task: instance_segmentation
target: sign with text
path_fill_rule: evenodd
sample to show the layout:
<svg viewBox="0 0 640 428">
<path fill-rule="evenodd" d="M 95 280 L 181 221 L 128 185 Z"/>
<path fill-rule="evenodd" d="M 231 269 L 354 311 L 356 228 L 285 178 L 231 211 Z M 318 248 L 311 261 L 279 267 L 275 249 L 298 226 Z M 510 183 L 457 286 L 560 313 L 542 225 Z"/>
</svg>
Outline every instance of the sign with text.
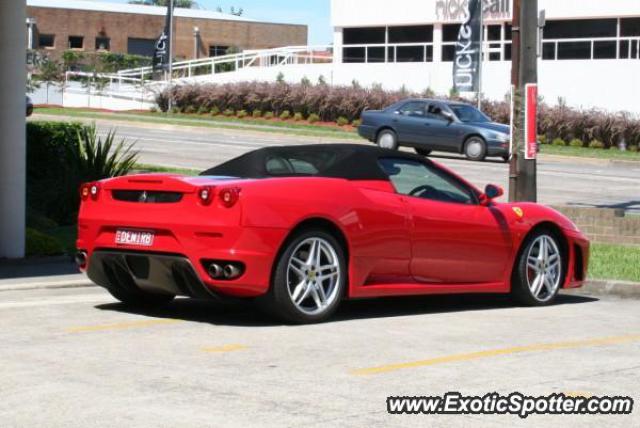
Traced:
<svg viewBox="0 0 640 428">
<path fill-rule="evenodd" d="M 461 25 L 458 36 L 455 53 L 453 69 L 453 86 L 459 92 L 478 92 L 479 88 L 480 72 L 479 74 L 482 30 L 481 25 L 481 0 L 468 0 L 468 7 L 467 20 Z"/>
<path fill-rule="evenodd" d="M 169 56 L 171 52 L 173 16 L 174 10 L 174 2 L 170 0 L 167 4 L 167 12 L 165 22 L 165 27 L 162 33 L 156 41 L 153 62 L 153 68 L 154 72 L 169 70 L 169 65 L 172 60 Z"/>
<path fill-rule="evenodd" d="M 530 160 L 536 159 L 538 150 L 537 135 L 537 124 L 538 102 L 538 84 L 527 84 L 525 88 L 525 159 Z"/>
<path fill-rule="evenodd" d="M 438 20 L 446 22 L 451 21 L 457 21 L 466 20 L 468 17 L 469 2 L 472 0 L 436 0 L 436 15 Z M 482 4 L 483 17 L 488 20 L 507 19 L 511 17 L 511 0 L 480 0 Z"/>
</svg>

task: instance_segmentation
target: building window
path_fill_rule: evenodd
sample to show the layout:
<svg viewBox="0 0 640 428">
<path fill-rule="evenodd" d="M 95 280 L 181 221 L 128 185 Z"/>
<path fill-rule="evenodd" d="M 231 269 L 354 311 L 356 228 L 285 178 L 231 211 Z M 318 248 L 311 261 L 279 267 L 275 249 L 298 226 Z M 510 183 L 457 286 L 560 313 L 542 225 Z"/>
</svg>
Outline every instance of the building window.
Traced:
<svg viewBox="0 0 640 428">
<path fill-rule="evenodd" d="M 110 49 L 110 38 L 106 37 L 96 37 L 95 42 L 95 48 L 96 50 L 109 51 Z"/>
<path fill-rule="evenodd" d="M 128 54 L 150 57 L 154 56 L 156 40 L 152 39 L 128 38 L 128 45 L 127 50 Z"/>
<path fill-rule="evenodd" d="M 40 48 L 51 49 L 55 48 L 55 36 L 51 34 L 40 34 L 38 44 Z"/>
<path fill-rule="evenodd" d="M 386 41 L 386 28 L 382 27 L 377 27 L 373 28 L 345 28 L 343 31 L 343 45 L 355 45 L 378 44 L 384 44 Z"/>
<path fill-rule="evenodd" d="M 547 21 L 544 30 L 544 39 L 565 39 L 588 38 L 617 37 L 617 19 L 595 19 L 593 20 L 567 20 Z"/>
<path fill-rule="evenodd" d="M 433 43 L 433 25 L 427 25 L 425 26 L 411 26 L 389 27 L 389 32 L 388 37 L 389 43 Z"/>
<path fill-rule="evenodd" d="M 69 36 L 68 41 L 68 48 L 71 49 L 83 49 L 84 47 L 84 37 L 82 36 Z"/>
<path fill-rule="evenodd" d="M 503 30 L 503 25 L 488 25 L 484 27 L 483 36 L 484 43 L 483 47 L 484 61 L 496 61 L 511 60 L 511 25 L 505 25 Z M 456 45 L 460 28 L 460 24 L 443 25 L 443 41 L 441 57 L 443 62 L 454 62 Z"/>
<path fill-rule="evenodd" d="M 225 46 L 213 45 L 209 47 L 209 57 L 215 57 L 222 56 L 226 55 L 229 49 L 229 46 Z"/>
<path fill-rule="evenodd" d="M 423 25 L 421 26 L 404 26 L 361 28 L 343 28 L 343 62 L 350 63 L 416 62 L 433 62 L 433 25 Z"/>
<path fill-rule="evenodd" d="M 591 42 L 587 41 L 583 42 L 565 42 L 557 44 L 557 59 L 562 60 L 574 60 L 591 59 Z"/>
<path fill-rule="evenodd" d="M 616 41 L 595 41 L 593 47 L 593 59 L 616 59 L 616 45 L 617 45 Z"/>
<path fill-rule="evenodd" d="M 620 25 L 621 29 L 621 37 L 640 37 L 640 18 L 623 18 Z"/>
<path fill-rule="evenodd" d="M 364 63 L 366 59 L 366 47 L 347 47 L 343 49 L 343 63 Z"/>
</svg>

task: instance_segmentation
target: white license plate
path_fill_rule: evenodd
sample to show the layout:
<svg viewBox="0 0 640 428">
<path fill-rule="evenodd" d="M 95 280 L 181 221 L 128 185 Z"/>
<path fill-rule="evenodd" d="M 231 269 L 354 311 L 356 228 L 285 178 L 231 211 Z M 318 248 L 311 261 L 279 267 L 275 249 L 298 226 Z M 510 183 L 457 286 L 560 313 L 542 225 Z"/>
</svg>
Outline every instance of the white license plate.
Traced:
<svg viewBox="0 0 640 428">
<path fill-rule="evenodd" d="M 121 230 L 117 230 L 115 237 L 115 243 L 119 245 L 125 245 L 140 246 L 149 247 L 153 246 L 154 239 L 155 235 L 154 232 L 143 231 Z"/>
</svg>

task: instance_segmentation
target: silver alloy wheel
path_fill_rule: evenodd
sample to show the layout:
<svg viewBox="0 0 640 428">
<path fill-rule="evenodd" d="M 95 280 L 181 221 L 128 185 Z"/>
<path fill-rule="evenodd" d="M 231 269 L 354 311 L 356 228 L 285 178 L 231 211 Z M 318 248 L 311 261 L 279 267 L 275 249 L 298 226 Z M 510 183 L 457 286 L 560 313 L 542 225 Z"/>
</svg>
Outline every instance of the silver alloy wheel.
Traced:
<svg viewBox="0 0 640 428">
<path fill-rule="evenodd" d="M 316 315 L 323 312 L 334 303 L 338 296 L 341 271 L 338 255 L 332 245 L 326 240 L 319 238 L 308 238 L 299 244 L 292 253 L 288 263 L 287 272 L 287 288 L 292 302 L 300 311 L 307 315 Z"/>
<path fill-rule="evenodd" d="M 548 235 L 542 235 L 537 237 L 530 247 L 527 256 L 527 264 L 526 275 L 529 288 L 533 297 L 540 302 L 544 302 L 548 301 L 554 297 L 560 285 L 562 274 L 562 260 L 560 251 L 554 239 Z"/>
<path fill-rule="evenodd" d="M 379 137 L 378 144 L 381 148 L 386 149 L 394 149 L 395 147 L 395 137 L 389 132 L 385 132 Z"/>
<path fill-rule="evenodd" d="M 466 154 L 470 157 L 475 159 L 481 156 L 483 151 L 483 144 L 480 140 L 476 139 L 472 139 L 467 143 L 466 150 Z"/>
</svg>

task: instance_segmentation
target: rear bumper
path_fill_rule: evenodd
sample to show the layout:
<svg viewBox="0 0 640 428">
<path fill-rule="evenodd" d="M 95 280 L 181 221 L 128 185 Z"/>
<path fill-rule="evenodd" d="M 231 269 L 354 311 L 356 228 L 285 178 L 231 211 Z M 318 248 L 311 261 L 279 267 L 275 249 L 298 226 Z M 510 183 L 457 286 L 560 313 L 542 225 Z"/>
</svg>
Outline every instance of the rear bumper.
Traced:
<svg viewBox="0 0 640 428">
<path fill-rule="evenodd" d="M 375 139 L 376 132 L 376 128 L 372 126 L 366 125 L 360 125 L 358 128 L 358 133 L 361 137 L 370 141 L 374 141 Z"/>
<path fill-rule="evenodd" d="M 91 279 L 99 285 L 108 288 L 110 279 L 104 267 L 116 269 L 129 275 L 138 288 L 178 295 L 205 297 L 215 295 L 238 297 L 255 297 L 266 293 L 269 289 L 273 263 L 279 247 L 286 237 L 287 231 L 283 229 L 236 227 L 151 229 L 156 231 L 156 239 L 152 247 L 146 248 L 115 244 L 114 233 L 117 227 L 90 223 L 85 221 L 81 225 L 77 246 L 79 250 L 86 252 L 88 261 L 85 269 Z M 242 264 L 245 268 L 241 276 L 233 280 L 213 279 L 202 262 L 216 260 Z M 206 293 L 200 293 L 204 287 Z"/>
<path fill-rule="evenodd" d="M 162 254 L 126 251 L 98 250 L 92 254 L 87 273 L 90 279 L 97 284 L 108 289 L 119 289 L 125 291 L 135 289 L 155 293 L 206 299 L 212 299 L 219 298 L 219 295 L 206 285 L 199 277 L 189 259 L 184 256 L 178 255 Z"/>
</svg>

